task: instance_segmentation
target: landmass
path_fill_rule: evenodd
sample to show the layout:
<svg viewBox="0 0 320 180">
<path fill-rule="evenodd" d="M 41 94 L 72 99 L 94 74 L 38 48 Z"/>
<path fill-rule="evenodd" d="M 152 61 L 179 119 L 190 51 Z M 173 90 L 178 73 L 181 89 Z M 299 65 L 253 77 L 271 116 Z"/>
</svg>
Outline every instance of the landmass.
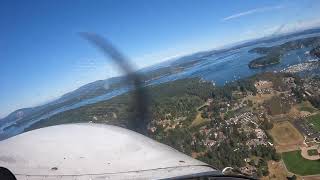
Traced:
<svg viewBox="0 0 320 180">
<path fill-rule="evenodd" d="M 319 62 L 313 61 L 290 66 L 279 72 L 266 72 L 221 85 L 217 85 L 199 78 L 187 78 L 150 86 L 144 87 L 148 93 L 145 97 L 148 104 L 148 121 L 140 121 L 137 115 L 139 102 L 136 102 L 134 90 L 109 99 L 62 112 L 37 122 L 28 127 L 24 131 L 60 124 L 85 122 L 94 123 L 110 124 L 127 128 L 140 132 L 147 130 L 147 136 L 172 147 L 181 152 L 221 169 L 229 167 L 231 174 L 241 174 L 252 177 L 264 179 L 305 178 L 320 176 L 319 161 L 320 155 L 320 76 L 310 73 L 303 77 L 299 72 L 309 69 L 318 68 Z M 312 37 L 288 42 L 283 44 L 270 47 L 259 47 L 249 51 L 263 55 L 249 63 L 249 68 L 260 68 L 280 63 L 281 57 L 290 51 L 304 47 L 312 48 L 320 39 L 319 37 Z M 182 71 L 201 62 L 201 56 L 183 63 L 179 63 L 145 72 L 144 82 L 156 79 Z M 120 80 L 111 81 L 109 89 L 101 89 L 98 81 L 78 91 L 86 90 L 80 97 L 86 98 L 95 96 L 106 92 L 123 86 L 124 81 Z M 62 103 L 75 103 L 82 99 L 73 98 L 73 94 L 68 94 L 69 100 L 43 107 L 41 116 Z M 25 114 L 31 114 L 30 119 L 40 114 L 32 109 L 25 109 Z M 16 113 L 23 123 L 28 120 L 24 114 Z M 310 52 L 312 56 L 317 56 L 318 49 L 314 48 Z"/>
<path fill-rule="evenodd" d="M 268 56 L 263 56 L 255 59 L 249 62 L 249 68 L 253 69 L 255 68 L 259 68 L 268 66 L 278 64 L 280 63 L 280 57 L 281 59 L 280 55 L 276 55 L 270 56 L 272 55 L 266 55 Z"/>
<path fill-rule="evenodd" d="M 140 128 L 147 127 L 149 137 L 166 144 L 184 153 L 221 169 L 225 167 L 232 167 L 233 174 L 242 174 L 253 177 L 262 177 L 266 179 L 279 178 L 285 176 L 290 177 L 294 174 L 300 176 L 320 174 L 320 170 L 315 167 L 311 170 L 307 168 L 297 169 L 295 163 L 308 166 L 318 163 L 308 159 L 300 159 L 302 148 L 311 147 L 317 149 L 314 145 L 320 142 L 320 134 L 319 130 L 320 118 L 319 110 L 320 106 L 320 80 L 319 76 L 309 77 L 302 77 L 289 73 L 273 73 L 269 72 L 256 75 L 220 86 L 216 86 L 199 78 L 191 78 L 178 80 L 162 84 L 146 87 L 149 94 L 150 122 L 140 122 Z M 132 121 L 136 110 L 132 92 L 111 99 L 58 114 L 30 126 L 26 131 L 37 128 L 59 124 L 81 122 L 101 123 L 112 124 L 132 129 L 132 123 L 139 123 L 139 121 Z M 282 167 L 276 170 L 281 172 L 275 173 L 275 167 Z"/>
<path fill-rule="evenodd" d="M 250 67 L 248 68 L 261 68 L 266 67 L 272 65 L 279 64 L 281 61 L 281 57 L 285 55 L 287 53 L 293 50 L 300 49 L 300 48 L 313 47 L 317 45 L 320 41 L 320 37 L 309 37 L 311 38 L 307 38 L 290 41 L 282 44 L 269 47 L 260 47 L 254 48 L 249 51 L 251 53 L 257 53 L 262 55 L 264 56 L 255 59 L 249 62 L 248 66 Z M 320 57 L 319 48 L 315 48 L 310 51 L 310 55 L 311 54 L 315 56 Z"/>
<path fill-rule="evenodd" d="M 320 58 L 320 46 L 313 48 L 310 52 L 311 55 L 317 58 Z"/>
</svg>

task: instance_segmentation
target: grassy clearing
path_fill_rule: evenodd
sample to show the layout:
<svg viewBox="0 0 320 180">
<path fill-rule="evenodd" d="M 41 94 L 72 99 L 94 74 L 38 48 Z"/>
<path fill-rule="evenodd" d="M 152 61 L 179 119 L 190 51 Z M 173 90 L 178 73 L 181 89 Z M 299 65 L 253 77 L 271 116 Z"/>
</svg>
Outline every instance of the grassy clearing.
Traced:
<svg viewBox="0 0 320 180">
<path fill-rule="evenodd" d="M 311 160 L 304 159 L 301 155 L 301 151 L 300 150 L 298 151 L 294 151 L 282 153 L 282 158 L 288 170 L 293 173 L 300 175 L 311 175 L 320 174 L 320 161 L 318 160 L 313 161 Z"/>
<path fill-rule="evenodd" d="M 316 114 L 316 115 L 311 116 L 306 119 L 311 123 L 312 123 L 314 129 L 318 131 L 320 131 L 320 114 Z"/>
<path fill-rule="evenodd" d="M 302 111 L 306 111 L 312 113 L 316 111 L 314 108 L 310 107 L 300 107 L 299 110 Z"/>
<path fill-rule="evenodd" d="M 190 126 L 191 127 L 197 127 L 205 124 L 211 121 L 209 119 L 205 119 L 201 117 L 201 112 L 198 112 L 195 118 L 192 122 Z"/>
<path fill-rule="evenodd" d="M 305 101 L 299 104 L 299 110 L 302 111 L 306 111 L 312 113 L 313 113 L 318 110 L 314 108 L 309 101 Z"/>
<path fill-rule="evenodd" d="M 268 164 L 269 174 L 270 175 L 261 177 L 261 180 L 278 180 L 287 179 L 288 175 L 288 174 L 285 168 L 282 164 L 281 162 L 272 161 L 268 161 Z"/>
<path fill-rule="evenodd" d="M 275 95 L 273 94 L 262 94 L 260 95 L 252 96 L 248 96 L 243 99 L 248 100 L 249 100 L 253 102 L 253 104 L 261 104 L 265 101 L 269 100 Z"/>
<path fill-rule="evenodd" d="M 290 103 L 287 101 L 282 100 L 279 96 L 274 96 L 269 100 L 265 101 L 265 104 L 267 108 L 270 115 L 276 115 L 288 113 L 290 111 L 291 107 Z"/>
<path fill-rule="evenodd" d="M 293 125 L 287 121 L 284 122 L 274 123 L 274 127 L 270 130 L 270 133 L 274 140 L 276 144 L 281 145 L 289 145 L 298 144 L 302 142 L 303 141 L 303 137 L 295 127 L 293 127 Z"/>
</svg>

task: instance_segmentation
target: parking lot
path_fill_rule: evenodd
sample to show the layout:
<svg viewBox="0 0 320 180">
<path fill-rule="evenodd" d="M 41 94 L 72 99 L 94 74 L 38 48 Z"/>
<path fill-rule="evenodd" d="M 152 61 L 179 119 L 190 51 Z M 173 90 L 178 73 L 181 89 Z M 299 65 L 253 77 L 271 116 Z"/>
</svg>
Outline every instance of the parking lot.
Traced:
<svg viewBox="0 0 320 180">
<path fill-rule="evenodd" d="M 298 119 L 293 122 L 294 126 L 302 133 L 309 138 L 315 138 L 320 137 L 320 133 L 318 132 L 314 129 L 313 130 L 312 126 L 308 123 L 309 122 L 302 119 Z"/>
</svg>

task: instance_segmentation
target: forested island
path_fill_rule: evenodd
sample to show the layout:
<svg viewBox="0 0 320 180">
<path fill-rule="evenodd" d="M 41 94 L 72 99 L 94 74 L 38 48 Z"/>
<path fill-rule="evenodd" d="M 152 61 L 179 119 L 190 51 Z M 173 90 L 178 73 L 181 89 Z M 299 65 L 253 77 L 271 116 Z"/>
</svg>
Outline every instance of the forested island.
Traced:
<svg viewBox="0 0 320 180">
<path fill-rule="evenodd" d="M 262 55 L 264 56 L 255 59 L 249 62 L 248 66 L 250 67 L 248 68 L 261 68 L 272 65 L 279 64 L 281 61 L 281 57 L 283 56 L 290 51 L 295 50 L 300 48 L 313 47 L 318 45 L 320 41 L 320 37 L 312 37 L 308 38 L 300 39 L 296 40 L 287 42 L 280 45 L 276 45 L 271 47 L 260 47 L 254 48 L 248 52 L 253 53 L 257 53 Z M 315 56 L 320 57 L 319 48 L 314 48 L 314 49 L 310 51 L 310 54 Z"/>
<path fill-rule="evenodd" d="M 258 58 L 251 61 L 249 62 L 251 63 L 248 64 L 249 68 L 255 69 L 253 68 L 260 68 L 272 65 L 279 64 L 281 58 L 279 54 L 276 54 L 272 55 L 268 55 L 261 57 Z"/>
</svg>

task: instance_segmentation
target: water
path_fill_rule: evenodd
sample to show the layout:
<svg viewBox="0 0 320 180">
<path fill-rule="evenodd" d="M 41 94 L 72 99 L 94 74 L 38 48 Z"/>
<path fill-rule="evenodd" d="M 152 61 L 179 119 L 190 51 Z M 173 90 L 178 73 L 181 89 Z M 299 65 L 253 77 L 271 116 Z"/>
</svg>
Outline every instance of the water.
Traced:
<svg viewBox="0 0 320 180">
<path fill-rule="evenodd" d="M 304 53 L 311 50 L 307 48 L 299 49 L 291 51 L 282 57 L 280 64 L 270 66 L 259 69 L 250 69 L 248 65 L 250 61 L 261 56 L 260 54 L 250 53 L 248 51 L 255 47 L 272 46 L 280 44 L 293 39 L 297 39 L 297 37 L 294 38 L 265 44 L 259 44 L 252 46 L 237 49 L 218 54 L 215 54 L 205 58 L 203 60 L 189 68 L 188 68 L 181 72 L 175 74 L 164 76 L 158 79 L 147 82 L 146 86 L 154 85 L 189 77 L 199 77 L 209 81 L 213 81 L 218 85 L 222 85 L 228 82 L 254 75 L 254 74 L 267 71 L 279 71 L 289 66 L 310 60 L 312 58 Z M 16 126 L 14 121 L 5 125 L 0 128 L 0 140 L 10 137 L 23 132 L 25 128 L 29 127 L 36 122 L 46 119 L 56 114 L 90 104 L 109 99 L 116 96 L 130 91 L 133 87 L 124 87 L 114 90 L 103 95 L 88 99 L 83 100 L 77 103 L 64 106 L 56 109 L 42 116 L 27 121 Z"/>
<path fill-rule="evenodd" d="M 250 61 L 261 56 L 260 54 L 252 53 L 247 52 L 253 47 L 244 48 L 228 52 L 218 56 L 214 55 L 208 58 L 199 64 L 182 72 L 161 78 L 151 83 L 156 84 L 166 82 L 174 80 L 179 79 L 190 77 L 200 77 L 206 80 L 215 82 L 218 85 L 222 85 L 228 82 L 236 80 L 242 78 L 248 77 L 258 73 L 269 71 L 273 72 L 275 71 L 279 71 L 291 65 L 297 64 L 312 59 L 310 56 L 305 54 L 305 52 L 310 50 L 309 48 L 299 49 L 291 51 L 285 55 L 281 59 L 281 63 L 276 65 L 268 66 L 263 68 L 257 69 L 249 69 L 248 65 Z"/>
</svg>

